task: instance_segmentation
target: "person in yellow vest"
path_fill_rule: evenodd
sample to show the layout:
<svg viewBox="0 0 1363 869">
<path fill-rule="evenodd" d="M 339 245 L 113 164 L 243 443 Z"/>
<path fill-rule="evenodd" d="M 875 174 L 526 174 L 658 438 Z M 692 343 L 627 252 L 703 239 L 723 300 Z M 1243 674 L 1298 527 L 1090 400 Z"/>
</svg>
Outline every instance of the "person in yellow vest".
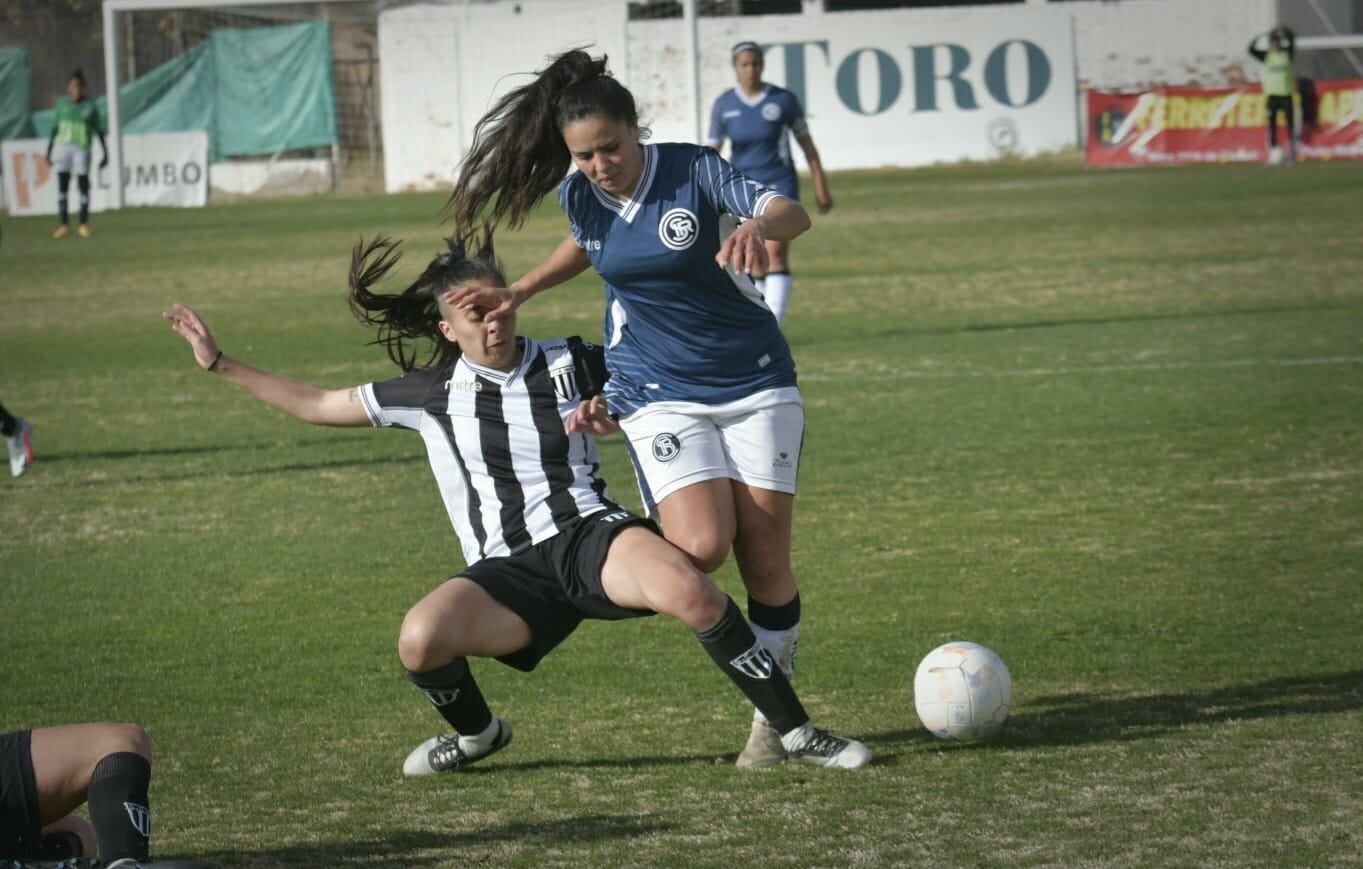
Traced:
<svg viewBox="0 0 1363 869">
<path fill-rule="evenodd" d="M 1296 88 L 1296 79 L 1294 67 L 1294 33 L 1283 24 L 1263 36 L 1256 37 L 1249 45 L 1249 53 L 1264 64 L 1261 83 L 1266 99 L 1269 149 L 1269 163 L 1280 163 L 1284 152 L 1277 146 L 1277 115 L 1282 114 L 1288 130 L 1288 162 L 1296 162 L 1297 131 L 1295 120 L 1294 95 Z M 1266 36 L 1268 46 L 1266 50 L 1258 47 Z"/>
</svg>

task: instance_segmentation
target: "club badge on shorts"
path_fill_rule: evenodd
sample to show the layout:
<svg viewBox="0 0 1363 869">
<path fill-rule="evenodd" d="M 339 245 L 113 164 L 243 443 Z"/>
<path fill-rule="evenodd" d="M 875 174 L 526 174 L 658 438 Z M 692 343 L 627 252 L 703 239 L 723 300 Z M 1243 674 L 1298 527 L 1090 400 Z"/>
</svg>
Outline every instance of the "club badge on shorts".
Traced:
<svg viewBox="0 0 1363 869">
<path fill-rule="evenodd" d="M 664 463 L 669 462 L 677 457 L 682 449 L 679 439 L 671 433 L 663 433 L 658 435 L 653 439 L 651 449 L 655 459 Z"/>
</svg>

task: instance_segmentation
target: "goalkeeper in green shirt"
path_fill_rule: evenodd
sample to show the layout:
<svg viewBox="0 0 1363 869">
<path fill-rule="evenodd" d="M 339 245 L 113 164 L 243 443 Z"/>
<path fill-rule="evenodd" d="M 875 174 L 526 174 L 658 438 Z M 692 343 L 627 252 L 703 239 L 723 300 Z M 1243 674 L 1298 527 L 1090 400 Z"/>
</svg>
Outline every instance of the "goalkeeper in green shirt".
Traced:
<svg viewBox="0 0 1363 869">
<path fill-rule="evenodd" d="M 82 71 L 78 69 L 71 74 L 66 87 L 67 95 L 59 98 L 55 108 L 54 126 L 47 146 L 47 160 L 58 172 L 58 202 L 59 224 L 53 236 L 59 238 L 69 234 L 68 193 L 72 174 L 76 175 L 79 193 L 79 234 L 87 238 L 91 233 L 88 222 L 90 195 L 89 174 L 92 138 L 98 138 L 103 152 L 100 169 L 108 165 L 108 151 L 96 103 L 85 96 L 85 81 Z"/>
<path fill-rule="evenodd" d="M 1294 32 L 1282 25 L 1267 34 L 1267 50 L 1258 47 L 1261 37 L 1256 37 L 1249 45 L 1249 53 L 1264 65 L 1260 83 L 1266 98 L 1269 149 L 1269 160 L 1273 163 L 1281 162 L 1282 152 L 1277 145 L 1277 116 L 1282 115 L 1288 131 L 1288 162 L 1295 162 L 1297 137 L 1295 118 L 1294 96 L 1296 89 L 1296 80 L 1294 67 Z"/>
</svg>

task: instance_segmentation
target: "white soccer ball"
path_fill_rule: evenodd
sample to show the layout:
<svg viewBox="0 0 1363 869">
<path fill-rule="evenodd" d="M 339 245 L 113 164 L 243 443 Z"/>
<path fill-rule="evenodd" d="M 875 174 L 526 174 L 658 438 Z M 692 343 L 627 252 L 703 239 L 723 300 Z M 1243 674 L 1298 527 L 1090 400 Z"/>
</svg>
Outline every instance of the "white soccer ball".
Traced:
<svg viewBox="0 0 1363 869">
<path fill-rule="evenodd" d="M 925 727 L 939 738 L 964 742 L 971 742 L 989 738 L 998 732 L 1007 717 L 1012 701 L 1012 681 L 1007 667 L 998 655 L 982 645 L 964 641 L 947 643 L 931 651 L 918 666 L 914 681 L 914 700 L 916 711 Z"/>
</svg>

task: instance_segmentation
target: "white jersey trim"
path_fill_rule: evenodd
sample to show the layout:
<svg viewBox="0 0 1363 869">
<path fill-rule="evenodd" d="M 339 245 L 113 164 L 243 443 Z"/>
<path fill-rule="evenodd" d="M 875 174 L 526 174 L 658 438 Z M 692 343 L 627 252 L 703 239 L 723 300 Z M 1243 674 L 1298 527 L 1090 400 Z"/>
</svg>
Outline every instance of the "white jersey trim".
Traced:
<svg viewBox="0 0 1363 869">
<path fill-rule="evenodd" d="M 750 108 L 756 107 L 768 97 L 771 91 L 770 85 L 764 85 L 763 89 L 756 97 L 750 98 L 745 95 L 739 87 L 735 87 L 731 89 L 738 100 Z"/>
<path fill-rule="evenodd" d="M 643 202 L 647 195 L 655 177 L 658 161 L 655 145 L 644 145 L 644 164 L 640 179 L 632 196 L 623 200 L 615 197 L 600 189 L 597 185 L 586 179 L 599 202 L 616 214 L 627 223 L 631 224 L 643 206 Z"/>
</svg>

